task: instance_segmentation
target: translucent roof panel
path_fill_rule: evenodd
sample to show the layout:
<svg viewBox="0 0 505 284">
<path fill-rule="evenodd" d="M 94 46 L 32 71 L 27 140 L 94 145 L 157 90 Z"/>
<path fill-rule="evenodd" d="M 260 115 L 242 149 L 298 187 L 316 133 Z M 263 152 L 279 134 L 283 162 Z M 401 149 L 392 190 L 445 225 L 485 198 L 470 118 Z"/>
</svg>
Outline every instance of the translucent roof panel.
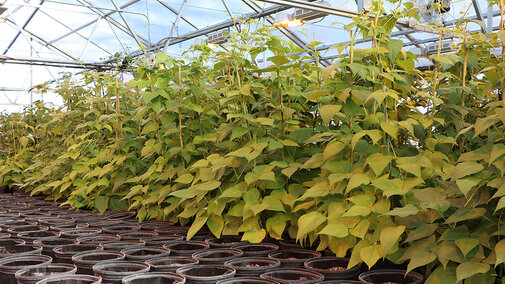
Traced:
<svg viewBox="0 0 505 284">
<path fill-rule="evenodd" d="M 63 71 L 77 73 L 83 70 L 83 63 L 88 68 L 102 64 L 117 53 L 135 55 L 163 50 L 170 55 L 178 56 L 194 43 L 206 38 L 209 32 L 216 31 L 224 27 L 230 27 L 234 19 L 243 18 L 262 11 L 281 10 L 290 14 L 296 9 L 291 6 L 281 6 L 277 4 L 293 5 L 290 0 L 222 0 L 17 0 L 0 0 L 0 5 L 9 8 L 1 16 L 8 20 L 0 26 L 0 60 L 6 64 L 0 64 L 0 111 L 16 109 L 38 97 L 26 91 L 34 85 L 60 78 Z M 353 21 L 348 17 L 328 15 L 307 22 L 301 27 L 278 30 L 274 34 L 302 46 L 311 41 L 321 42 L 322 57 L 330 58 L 338 53 L 335 49 L 327 49 L 335 44 L 349 41 L 349 36 L 342 26 Z M 468 19 L 479 20 L 487 26 L 497 27 L 499 23 L 499 12 L 497 6 L 489 8 L 486 0 L 452 0 L 449 12 L 444 14 L 443 20 L 447 24 L 453 24 L 463 17 Z M 404 41 L 407 48 L 420 50 L 438 39 L 438 35 L 418 29 L 396 27 L 391 35 Z M 333 7 L 356 12 L 358 7 L 356 0 L 326 0 Z M 467 30 L 478 31 L 482 28 L 478 23 L 467 23 Z M 412 2 L 421 7 L 438 0 L 416 0 Z M 393 9 L 398 2 L 387 4 L 387 9 Z M 263 16 L 259 22 L 270 24 Z M 57 104 L 57 99 L 46 96 L 44 100 L 54 99 Z M 274 13 L 266 13 L 270 20 Z M 264 53 L 265 60 L 272 55 Z M 364 47 L 370 44 L 366 42 L 359 45 Z M 488 15 L 494 20 L 489 23 Z M 262 62 L 262 54 L 257 60 Z"/>
</svg>

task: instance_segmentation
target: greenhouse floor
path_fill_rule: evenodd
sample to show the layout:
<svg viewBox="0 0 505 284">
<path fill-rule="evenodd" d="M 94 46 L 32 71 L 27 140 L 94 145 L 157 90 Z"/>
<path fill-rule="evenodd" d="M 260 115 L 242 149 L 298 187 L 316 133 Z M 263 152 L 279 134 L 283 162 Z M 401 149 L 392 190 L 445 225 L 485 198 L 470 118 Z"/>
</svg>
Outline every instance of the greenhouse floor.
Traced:
<svg viewBox="0 0 505 284">
<path fill-rule="evenodd" d="M 138 223 L 133 212 L 108 211 L 102 214 L 84 210 L 70 210 L 67 206 L 19 193 L 0 195 L 0 283 L 5 284 L 17 283 L 24 284 L 32 283 L 49 284 L 63 283 L 74 284 L 101 283 L 161 284 L 168 283 L 395 283 L 423 283 L 422 274 L 411 272 L 405 278 L 405 266 L 395 266 L 390 263 L 380 262 L 373 268 L 378 270 L 366 271 L 364 264 L 347 269 L 348 258 L 336 258 L 329 250 L 318 251 L 301 247 L 293 241 L 276 241 L 253 244 L 241 242 L 239 237 L 225 236 L 220 239 L 214 238 L 208 229 L 201 229 L 189 242 L 184 239 L 189 228 L 162 221 L 147 221 Z"/>
</svg>

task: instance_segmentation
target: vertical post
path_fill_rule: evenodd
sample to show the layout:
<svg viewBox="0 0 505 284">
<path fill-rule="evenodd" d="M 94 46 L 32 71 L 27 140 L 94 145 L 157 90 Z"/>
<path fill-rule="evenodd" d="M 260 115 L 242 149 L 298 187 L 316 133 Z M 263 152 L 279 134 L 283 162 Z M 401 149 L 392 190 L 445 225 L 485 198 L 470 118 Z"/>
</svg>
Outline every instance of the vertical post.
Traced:
<svg viewBox="0 0 505 284">
<path fill-rule="evenodd" d="M 494 22 L 493 15 L 493 6 L 489 6 L 488 8 L 487 23 L 487 33 L 492 33 L 493 29 Z"/>
<path fill-rule="evenodd" d="M 32 91 L 33 85 L 33 65 L 30 65 L 30 91 L 29 89 L 30 95 L 30 106 L 33 106 L 33 89 Z M 30 58 L 34 57 L 33 56 L 33 39 L 34 38 L 30 37 Z"/>
</svg>

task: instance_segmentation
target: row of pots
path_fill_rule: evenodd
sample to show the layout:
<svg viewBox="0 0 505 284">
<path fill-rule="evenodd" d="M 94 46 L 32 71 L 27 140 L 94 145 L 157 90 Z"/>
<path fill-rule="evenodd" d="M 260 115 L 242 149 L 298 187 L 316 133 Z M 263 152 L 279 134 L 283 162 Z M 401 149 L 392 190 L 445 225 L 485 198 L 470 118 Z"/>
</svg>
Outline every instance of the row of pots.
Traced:
<svg viewBox="0 0 505 284">
<path fill-rule="evenodd" d="M 208 270 L 206 266 L 222 266 L 235 271 L 232 276 L 254 278 L 258 281 L 265 281 L 269 277 L 296 277 L 286 282 L 276 281 L 282 283 L 293 283 L 294 280 L 303 281 L 295 283 L 320 283 L 319 275 L 323 275 L 325 279 L 356 279 L 361 270 L 360 266 L 346 270 L 348 259 L 332 257 L 321 257 L 321 253 L 312 250 L 300 249 L 298 245 L 290 242 L 251 244 L 243 242 L 236 236 L 225 236 L 219 239 L 209 236 L 210 232 L 201 230 L 194 238 L 201 241 L 184 241 L 188 227 L 175 227 L 172 223 L 160 221 L 137 223 L 132 212 L 107 212 L 103 215 L 84 211 L 71 211 L 66 208 L 37 199 L 25 197 L 0 196 L 0 264 L 3 257 L 31 254 L 46 254 L 59 263 L 75 264 L 76 270 L 72 273 L 85 274 L 97 274 L 107 280 L 107 276 L 102 276 L 92 268 L 101 264 L 119 262 L 122 269 L 126 269 L 124 264 L 136 261 L 148 266 L 150 273 L 141 277 L 162 277 L 153 273 L 183 273 L 185 268 L 199 275 L 205 275 L 204 271 L 222 271 L 215 268 Z M 407 281 L 400 272 L 402 280 L 387 282 L 400 283 L 417 283 L 419 275 Z M 189 283 L 214 283 L 207 279 L 203 282 L 194 282 L 191 275 L 185 275 Z M 229 282 L 233 283 L 269 283 L 267 282 Z M 47 267 L 50 271 L 55 264 L 48 263 Z M 316 279 L 311 279 L 308 275 L 317 275 Z M 134 270 L 134 274 L 143 272 Z M 65 275 L 60 277 L 78 277 Z M 292 272 L 284 272 L 288 269 Z"/>
</svg>

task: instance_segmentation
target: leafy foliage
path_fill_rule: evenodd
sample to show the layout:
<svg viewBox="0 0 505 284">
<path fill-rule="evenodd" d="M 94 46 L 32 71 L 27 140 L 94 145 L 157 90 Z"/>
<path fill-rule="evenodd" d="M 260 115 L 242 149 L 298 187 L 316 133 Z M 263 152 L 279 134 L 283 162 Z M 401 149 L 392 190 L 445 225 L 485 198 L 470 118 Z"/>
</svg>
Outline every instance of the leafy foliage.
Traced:
<svg viewBox="0 0 505 284">
<path fill-rule="evenodd" d="M 192 224 L 189 237 L 206 225 L 216 236 L 241 233 L 244 240 L 257 243 L 265 238 L 295 238 L 303 244 L 318 242 L 318 249 L 330 249 L 338 256 L 351 255 L 350 266 L 363 261 L 370 267 L 383 258 L 399 263 L 408 261 L 408 271 L 426 265 L 427 283 L 454 283 L 463 280 L 473 283 L 490 283 L 504 274 L 505 248 L 502 216 L 505 206 L 505 155 L 504 136 L 505 110 L 503 101 L 504 59 L 491 51 L 502 44 L 503 30 L 496 34 L 466 34 L 457 30 L 449 31 L 463 40 L 453 53 L 432 55 L 433 66 L 418 68 L 417 56 L 404 50 L 402 42 L 389 38 L 396 21 L 417 16 L 410 2 L 399 4 L 394 12 L 384 16 L 381 1 L 375 1 L 373 14 L 357 16 L 346 28 L 354 37 L 360 33 L 370 44 L 358 49 L 354 42 L 336 47 L 342 54 L 324 68 L 319 52 L 314 50 L 310 58 L 300 56 L 301 49 L 272 35 L 269 28 L 263 27 L 251 35 L 245 30 L 234 35 L 226 51 L 212 51 L 202 44 L 194 46 L 183 61 L 158 53 L 155 66 L 139 65 L 133 73 L 134 79 L 126 83 L 115 73 L 88 73 L 80 80 L 68 78 L 54 89 L 65 99 L 65 107 L 52 110 L 40 103 L 21 114 L 1 115 L 1 184 L 20 184 L 33 194 L 46 194 L 55 199 L 65 198 L 74 207 L 89 207 L 102 212 L 108 208 L 137 210 L 139 220 L 154 218 Z M 253 59 L 265 50 L 274 53 L 271 66 L 260 68 Z M 445 28 L 427 26 L 441 33 L 449 32 Z"/>
</svg>

